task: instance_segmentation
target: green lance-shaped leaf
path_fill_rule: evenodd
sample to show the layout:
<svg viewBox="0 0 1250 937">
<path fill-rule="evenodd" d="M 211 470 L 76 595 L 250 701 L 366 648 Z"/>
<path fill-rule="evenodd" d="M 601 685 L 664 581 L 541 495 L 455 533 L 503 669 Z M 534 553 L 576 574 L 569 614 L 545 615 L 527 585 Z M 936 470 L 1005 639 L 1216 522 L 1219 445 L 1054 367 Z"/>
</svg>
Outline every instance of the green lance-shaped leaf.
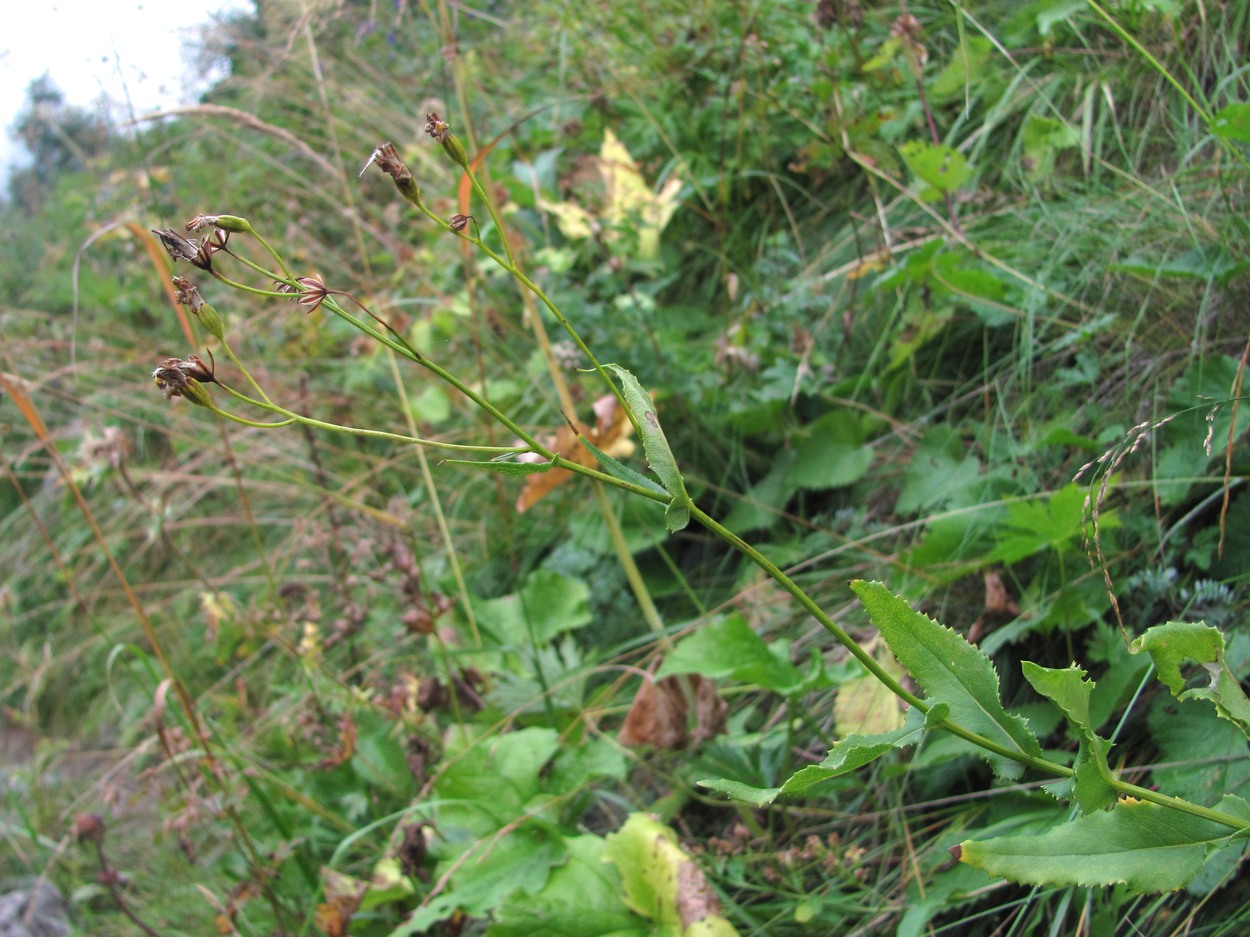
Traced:
<svg viewBox="0 0 1250 937">
<path fill-rule="evenodd" d="M 645 489 L 661 494 L 666 493 L 662 487 L 649 478 L 604 452 L 588 441 L 584 435 L 579 433 L 577 437 L 579 443 L 592 455 L 607 474 Z"/>
<path fill-rule="evenodd" d="M 512 476 L 525 476 L 544 473 L 555 467 L 555 461 L 532 462 L 463 460 L 449 459 L 443 460 L 442 464 L 451 465 L 460 465 L 486 469 L 500 474 Z"/>
<path fill-rule="evenodd" d="M 924 731 L 924 717 L 913 707 L 906 714 L 903 726 L 893 731 L 869 735 L 857 734 L 850 735 L 834 744 L 821 764 L 806 766 L 795 773 L 778 788 L 758 788 L 727 779 L 709 779 L 699 781 L 700 786 L 726 794 L 736 800 L 759 806 L 767 805 L 780 796 L 800 797 L 818 783 L 856 770 L 892 750 L 906 747 L 918 742 Z"/>
<path fill-rule="evenodd" d="M 905 599 L 891 594 L 882 583 L 855 581 L 850 584 L 894 654 L 924 689 L 929 701 L 950 706 L 949 721 L 978 734 L 1006 749 L 1034 758 L 1042 758 L 1041 747 L 1024 718 L 1007 713 L 1000 702 L 998 676 L 987 656 L 955 632 L 911 608 Z M 988 752 L 985 756 L 999 777 L 1013 779 L 1021 776 L 1022 766 L 1008 757 Z"/>
<path fill-rule="evenodd" d="M 1233 723 L 1244 733 L 1250 736 L 1250 702 L 1226 663 L 1224 637 L 1218 630 L 1203 623 L 1168 622 L 1151 628 L 1129 645 L 1132 653 L 1146 652 L 1150 654 L 1159 676 L 1178 700 L 1206 699 L 1214 704 L 1219 715 Z"/>
<path fill-rule="evenodd" d="M 1106 758 L 1112 743 L 1096 734 L 1090 718 L 1090 699 L 1095 683 L 1085 679 L 1085 672 L 1076 665 L 1063 669 L 1046 668 L 1025 660 L 1022 664 L 1022 673 L 1037 692 L 1053 701 L 1066 716 L 1078 739 L 1078 752 L 1074 766 L 1075 772 L 1073 795 L 1083 813 L 1090 813 L 1113 804 L 1117 798 L 1117 792 L 1112 784 L 1113 776 Z"/>
<path fill-rule="evenodd" d="M 1183 887 L 1198 874 L 1210 852 L 1233 844 L 1236 835 L 1227 826 L 1145 801 L 1127 800 L 1110 810 L 1089 814 L 1040 835 L 1003 837 L 963 843 L 951 850 L 964 862 L 994 875 L 1022 883 L 1049 886 L 1102 886 L 1123 883 L 1140 892 L 1170 891 Z M 1250 820 L 1250 803 L 1233 795 L 1225 796 L 1216 809 Z"/>
<path fill-rule="evenodd" d="M 634 417 L 643 442 L 645 456 L 649 465 L 672 498 L 665 515 L 667 529 L 671 533 L 681 530 L 688 525 L 690 517 L 690 499 L 686 491 L 677 463 L 654 411 L 651 399 L 631 372 L 616 365 L 604 365 L 620 378 L 625 401 Z"/>
</svg>

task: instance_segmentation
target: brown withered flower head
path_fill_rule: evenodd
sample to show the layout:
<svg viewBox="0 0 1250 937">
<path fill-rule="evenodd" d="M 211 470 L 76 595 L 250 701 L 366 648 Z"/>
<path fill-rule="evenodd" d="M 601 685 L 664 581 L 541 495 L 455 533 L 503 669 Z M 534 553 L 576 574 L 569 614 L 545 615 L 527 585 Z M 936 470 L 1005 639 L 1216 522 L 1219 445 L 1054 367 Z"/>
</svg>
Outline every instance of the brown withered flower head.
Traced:
<svg viewBox="0 0 1250 937">
<path fill-rule="evenodd" d="M 175 275 L 172 279 L 175 290 L 175 301 L 191 309 L 192 313 L 198 313 L 204 302 L 195 285 L 189 279 Z"/>
<path fill-rule="evenodd" d="M 376 164 L 382 171 L 391 176 L 397 188 L 406 199 L 415 203 L 419 201 L 421 195 L 410 171 L 400 157 L 394 145 L 388 142 L 376 147 L 360 174 L 361 176 L 370 165 Z"/>
<path fill-rule="evenodd" d="M 467 154 L 463 146 L 457 138 L 451 133 L 449 124 L 441 119 L 436 112 L 427 113 L 426 133 L 439 143 L 446 154 L 453 162 L 465 169 L 469 169 L 469 162 Z"/>
<path fill-rule="evenodd" d="M 440 144 L 446 141 L 450 133 L 450 127 L 448 123 L 442 120 L 436 112 L 427 113 L 427 123 L 425 126 L 425 132 Z"/>
<path fill-rule="evenodd" d="M 306 312 L 310 314 L 318 309 L 328 296 L 342 292 L 329 289 L 325 284 L 321 276 L 316 274 L 296 278 L 295 284 L 282 281 L 274 281 L 274 288 L 276 292 L 288 294 L 302 306 L 306 307 Z"/>
<path fill-rule="evenodd" d="M 199 405 L 206 405 L 209 401 L 207 393 L 201 385 L 205 383 L 215 383 L 215 362 L 207 366 L 198 355 L 192 354 L 186 359 L 168 358 L 161 361 L 153 372 L 153 379 L 168 401 L 175 397 L 183 397 Z"/>
<path fill-rule="evenodd" d="M 449 219 L 448 224 L 452 231 L 459 233 L 463 232 L 468 226 L 471 220 L 476 226 L 476 220 L 472 215 L 456 214 Z"/>
<path fill-rule="evenodd" d="M 211 272 L 212 266 L 212 253 L 224 245 L 224 240 L 219 244 L 214 244 L 212 238 L 201 241 L 186 238 L 172 229 L 151 229 L 153 233 L 159 238 L 167 251 L 175 261 L 184 260 L 201 269 Z"/>
</svg>

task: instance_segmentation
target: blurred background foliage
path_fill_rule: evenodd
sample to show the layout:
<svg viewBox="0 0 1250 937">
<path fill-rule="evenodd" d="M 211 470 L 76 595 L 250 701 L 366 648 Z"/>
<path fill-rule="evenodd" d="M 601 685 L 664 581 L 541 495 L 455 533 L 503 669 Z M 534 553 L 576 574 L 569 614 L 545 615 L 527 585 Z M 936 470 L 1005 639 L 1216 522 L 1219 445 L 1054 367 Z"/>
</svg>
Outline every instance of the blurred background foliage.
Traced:
<svg viewBox="0 0 1250 937">
<path fill-rule="evenodd" d="M 171 270 L 146 233 L 210 211 L 246 216 L 295 269 L 357 296 L 536 433 L 565 423 L 515 284 L 419 219 L 366 162 L 377 144 L 393 140 L 440 216 L 458 211 L 458 173 L 421 131 L 429 111 L 442 113 L 482 165 L 521 263 L 566 312 L 601 360 L 621 363 L 649 387 L 696 502 L 767 553 L 866 642 L 873 637 L 845 582 L 878 578 L 994 655 L 1008 697 L 1043 734 L 1059 720 L 1019 679 L 1019 659 L 1060 667 L 1079 659 L 1099 678 L 1099 722 L 1145 781 L 1204 802 L 1245 785 L 1245 740 L 1149 689 L 1119 635 L 1182 616 L 1226 628 L 1235 665 L 1247 661 L 1244 413 L 1238 405 L 1248 345 L 1245 126 L 1219 139 L 1204 117 L 1246 101 L 1247 3 L 1121 2 L 1106 6 L 1050 0 L 976 5 L 760 0 L 446 4 L 261 0 L 205 33 L 199 68 L 224 60 L 229 72 L 195 107 L 121 128 L 65 104 L 56 88 L 37 81 L 15 130 L 34 160 L 11 175 L 0 228 L 3 483 L 0 487 L 0 721 L 13 754 L 0 774 L 0 877 L 47 874 L 71 895 L 81 934 L 134 933 L 96 880 L 95 856 L 69 841 L 75 813 L 100 811 L 131 908 L 159 933 L 613 933 L 668 933 L 621 903 L 618 879 L 593 892 L 603 916 L 556 932 L 559 902 L 628 854 L 615 833 L 633 810 L 658 814 L 696 858 L 732 927 L 743 933 L 1239 933 L 1248 896 L 1234 866 L 1209 869 L 1190 893 L 1144 898 L 1116 890 L 1023 890 L 949 863 L 946 847 L 970 835 L 1053 823 L 1059 807 L 1036 787 L 999 790 L 962 748 L 937 744 L 815 788 L 807 802 L 754 811 L 706 796 L 701 777 L 769 787 L 893 702 L 838 715 L 857 678 L 824 633 L 739 556 L 693 528 L 668 538 L 655 506 L 608 496 L 672 640 L 730 622 L 765 670 L 706 663 L 729 707 L 718 738 L 642 756 L 614 739 L 657 649 L 585 486 L 568 483 L 519 515 L 520 482 L 418 461 L 411 449 L 341 435 L 238 428 L 160 396 L 148 376 L 158 359 L 194 352 L 164 290 Z M 276 401 L 327 421 L 508 446 L 466 402 L 319 312 L 230 292 L 200 277 L 243 359 Z M 609 133 L 626 149 L 656 199 L 680 204 L 660 231 L 638 204 L 613 206 L 600 155 Z M 217 760 L 202 772 L 199 740 L 170 710 L 157 646 L 200 711 Z M 329 869 L 375 883 L 363 905 L 335 920 Z M 470 874 L 465 843 L 494 836 L 513 865 Z M 601 391 L 559 344 L 581 420 Z M 454 577 L 453 554 L 482 635 L 477 645 Z M 534 764 L 500 760 L 511 750 L 547 753 Z M 505 870 L 529 864 L 546 872 L 522 882 Z M 152 623 L 144 633 L 119 573 Z M 476 808 L 416 808 L 440 797 Z"/>
</svg>

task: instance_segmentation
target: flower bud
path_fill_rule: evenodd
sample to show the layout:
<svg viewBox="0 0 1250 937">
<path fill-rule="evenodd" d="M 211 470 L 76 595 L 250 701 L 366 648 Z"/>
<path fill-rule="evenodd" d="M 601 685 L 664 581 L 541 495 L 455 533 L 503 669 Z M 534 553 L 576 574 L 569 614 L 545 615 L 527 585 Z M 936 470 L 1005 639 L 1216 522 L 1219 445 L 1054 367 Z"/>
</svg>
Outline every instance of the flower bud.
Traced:
<svg viewBox="0 0 1250 937">
<path fill-rule="evenodd" d="M 224 324 L 220 316 L 210 304 L 201 303 L 200 308 L 194 311 L 202 325 L 209 334 L 219 339 L 224 339 Z"/>
<path fill-rule="evenodd" d="M 100 814 L 83 812 L 76 815 L 73 822 L 72 834 L 78 842 L 88 842 L 99 843 L 103 841 L 105 833 L 105 824 L 103 818 Z"/>
<path fill-rule="evenodd" d="M 216 220 L 215 227 L 219 228 L 225 231 L 235 233 L 248 233 L 252 231 L 252 227 L 248 221 L 242 217 L 225 214 L 216 216 Z"/>
</svg>

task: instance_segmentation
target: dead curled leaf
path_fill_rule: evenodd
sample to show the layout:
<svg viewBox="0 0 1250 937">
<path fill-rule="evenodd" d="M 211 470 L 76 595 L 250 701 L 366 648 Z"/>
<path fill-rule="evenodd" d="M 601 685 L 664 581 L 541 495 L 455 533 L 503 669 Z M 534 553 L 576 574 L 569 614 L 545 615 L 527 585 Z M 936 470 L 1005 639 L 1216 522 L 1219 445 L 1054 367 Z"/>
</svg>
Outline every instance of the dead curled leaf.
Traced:
<svg viewBox="0 0 1250 937">
<path fill-rule="evenodd" d="M 322 874 L 325 886 L 326 901 L 317 905 L 314 914 L 315 924 L 329 937 L 347 937 L 351 920 L 359 906 L 367 889 L 367 884 L 323 867 Z"/>
<path fill-rule="evenodd" d="M 632 433 L 632 424 L 614 395 L 604 395 L 594 402 L 595 426 L 591 427 L 579 421 L 562 427 L 545 444 L 565 459 L 589 467 L 596 467 L 596 459 L 578 440 L 578 434 L 582 435 L 599 450 L 615 458 L 624 458 L 633 453 L 636 444 L 629 438 Z M 569 470 L 557 468 L 543 473 L 529 475 L 516 504 L 517 513 L 522 513 L 567 481 L 573 473 Z M 533 456 L 532 461 L 544 461 L 538 456 Z"/>
<path fill-rule="evenodd" d="M 720 913 L 719 903 L 704 873 L 694 861 L 687 859 L 678 866 L 676 906 L 683 932 L 692 925 Z"/>
<path fill-rule="evenodd" d="M 623 746 L 634 748 L 648 746 L 664 750 L 677 750 L 701 744 L 726 731 L 727 704 L 719 696 L 713 683 L 702 675 L 690 674 L 681 676 L 668 676 L 657 682 L 648 675 L 639 687 L 617 739 Z M 684 679 L 694 700 L 695 725 L 692 731 L 688 726 L 689 704 Z"/>
<path fill-rule="evenodd" d="M 985 593 L 984 610 L 970 628 L 967 637 L 968 642 L 975 644 L 990 627 L 1000 625 L 1017 617 L 1021 614 L 1019 606 L 1011 596 L 998 571 L 987 571 L 983 575 Z"/>
</svg>

